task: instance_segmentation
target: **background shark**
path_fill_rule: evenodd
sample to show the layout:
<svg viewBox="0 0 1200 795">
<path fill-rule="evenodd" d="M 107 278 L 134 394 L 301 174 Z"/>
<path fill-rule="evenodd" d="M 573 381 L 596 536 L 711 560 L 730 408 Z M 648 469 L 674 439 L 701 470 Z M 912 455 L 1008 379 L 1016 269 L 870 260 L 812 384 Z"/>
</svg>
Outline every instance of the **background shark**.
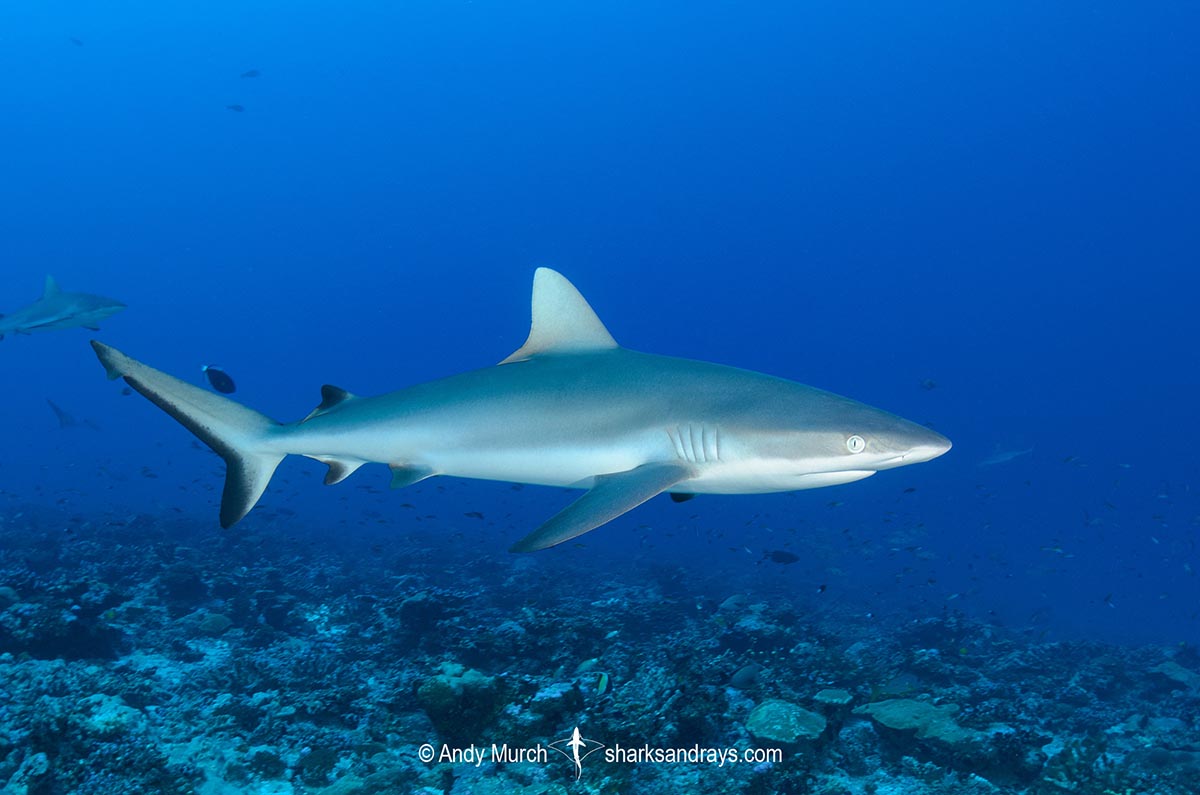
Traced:
<svg viewBox="0 0 1200 795">
<path fill-rule="evenodd" d="M 7 315 L 0 314 L 0 341 L 9 333 L 27 334 L 37 331 L 81 327 L 97 331 L 101 321 L 126 308 L 125 304 L 105 297 L 84 293 L 63 292 L 52 276 L 46 275 L 43 295 L 35 303 Z"/>
<path fill-rule="evenodd" d="M 285 455 L 303 455 L 328 464 L 326 484 L 338 483 L 367 461 L 389 464 L 395 488 L 440 475 L 584 488 L 589 492 L 516 544 L 512 551 L 532 551 L 556 545 L 598 527 L 662 492 L 740 494 L 808 489 L 860 480 L 882 470 L 931 460 L 950 449 L 950 442 L 938 433 L 888 413 L 818 389 L 763 374 L 715 364 L 636 352 L 619 347 L 583 297 L 560 273 L 541 267 L 534 276 L 531 331 L 525 344 L 497 366 L 469 372 L 376 397 L 361 398 L 327 384 L 319 406 L 299 423 L 282 425 L 251 409 L 148 367 L 99 342 L 91 343 L 111 378 L 121 378 L 185 426 L 226 460 L 227 472 L 219 517 L 224 528 L 238 522 L 256 503 Z"/>
</svg>

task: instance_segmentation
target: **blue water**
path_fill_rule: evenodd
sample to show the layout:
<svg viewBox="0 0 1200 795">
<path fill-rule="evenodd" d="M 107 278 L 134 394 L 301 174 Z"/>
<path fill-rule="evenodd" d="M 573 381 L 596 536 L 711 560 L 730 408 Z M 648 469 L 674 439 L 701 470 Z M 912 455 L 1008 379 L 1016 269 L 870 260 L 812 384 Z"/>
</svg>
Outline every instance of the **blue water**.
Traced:
<svg viewBox="0 0 1200 795">
<path fill-rule="evenodd" d="M 811 593 L 813 611 L 833 602 L 887 617 L 959 610 L 1044 636 L 1158 643 L 1200 642 L 1196 418 L 1200 141 L 1200 13 L 1189 3 L 622 3 L 468 2 L 221 3 L 7 3 L 0 6 L 0 312 L 34 301 L 48 272 L 65 288 L 116 297 L 130 308 L 105 322 L 99 337 L 150 364 L 200 383 L 202 364 L 221 364 L 239 381 L 238 399 L 280 420 L 297 420 L 317 404 L 322 382 L 370 395 L 499 361 L 524 341 L 533 268 L 550 264 L 577 283 L 618 340 L 629 347 L 750 367 L 836 391 L 939 429 L 956 443 L 945 458 L 848 486 L 789 495 L 702 498 L 680 506 L 661 498 L 568 547 L 548 551 L 600 579 L 643 559 L 660 559 L 741 585 Z M 6 511 L 51 504 L 88 518 L 138 513 L 215 523 L 221 464 L 153 406 L 105 381 L 80 329 L 3 340 L 0 481 Z M 295 509 L 294 531 L 320 538 L 361 531 L 402 546 L 411 532 L 401 502 L 449 515 L 476 509 L 498 520 L 472 532 L 469 555 L 496 556 L 570 498 L 558 490 L 456 481 L 388 494 L 386 469 L 366 468 L 336 488 L 319 487 L 320 465 L 288 460 L 262 505 Z M 45 399 L 101 427 L 59 430 Z M 801 556 L 791 567 L 760 563 L 772 548 Z M 994 452 L 1029 450 L 1005 463 L 979 467 Z M 443 555 L 469 553 L 447 541 Z"/>
</svg>

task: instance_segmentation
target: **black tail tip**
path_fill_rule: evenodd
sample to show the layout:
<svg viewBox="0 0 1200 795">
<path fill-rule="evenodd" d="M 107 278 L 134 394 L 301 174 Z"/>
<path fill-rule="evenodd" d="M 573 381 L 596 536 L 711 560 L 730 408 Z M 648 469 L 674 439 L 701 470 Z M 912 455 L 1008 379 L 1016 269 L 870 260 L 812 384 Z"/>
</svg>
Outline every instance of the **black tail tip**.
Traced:
<svg viewBox="0 0 1200 795">
<path fill-rule="evenodd" d="M 111 380 L 115 380 L 124 374 L 118 370 L 117 365 L 112 361 L 114 353 L 118 353 L 114 349 L 96 340 L 91 340 L 90 344 L 99 360 L 106 370 L 107 377 Z"/>
</svg>

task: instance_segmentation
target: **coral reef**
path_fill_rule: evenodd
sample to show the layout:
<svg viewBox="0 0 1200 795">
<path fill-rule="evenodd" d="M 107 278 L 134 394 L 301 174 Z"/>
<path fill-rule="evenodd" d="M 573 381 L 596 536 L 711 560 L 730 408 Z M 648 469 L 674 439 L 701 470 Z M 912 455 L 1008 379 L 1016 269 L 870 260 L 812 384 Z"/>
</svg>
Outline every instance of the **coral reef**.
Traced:
<svg viewBox="0 0 1200 795">
<path fill-rule="evenodd" d="M 6 521 L 0 529 L 0 780 L 5 795 L 237 792 L 339 795 L 387 792 L 446 793 L 811 793 L 825 795 L 1192 793 L 1200 767 L 1200 657 L 1191 648 L 1121 648 L 1091 643 L 1034 641 L 949 611 L 939 617 L 867 616 L 846 611 L 809 615 L 785 593 L 732 593 L 727 582 L 663 566 L 633 568 L 624 576 L 587 579 L 554 556 L 456 560 L 421 550 L 382 555 L 369 543 L 316 544 L 302 535 L 222 534 L 180 523 L 166 529 L 138 516 L 96 524 L 55 515 L 40 522 Z M 671 761 L 637 756 L 654 749 L 672 752 Z M 577 769 L 571 744 L 577 729 L 583 752 Z M 634 761 L 607 758 L 619 749 Z"/>
<path fill-rule="evenodd" d="M 771 699 L 755 707 L 745 721 L 746 730 L 757 740 L 769 743 L 795 744 L 804 741 L 817 741 L 825 731 L 827 723 L 824 717 L 789 702 L 777 699 Z"/>
</svg>

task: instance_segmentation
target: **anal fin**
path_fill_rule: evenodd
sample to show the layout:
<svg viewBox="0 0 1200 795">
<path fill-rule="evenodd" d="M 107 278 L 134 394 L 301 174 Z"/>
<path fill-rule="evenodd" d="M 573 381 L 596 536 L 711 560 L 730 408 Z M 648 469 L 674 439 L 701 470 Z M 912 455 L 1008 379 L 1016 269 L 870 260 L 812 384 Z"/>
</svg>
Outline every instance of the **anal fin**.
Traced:
<svg viewBox="0 0 1200 795">
<path fill-rule="evenodd" d="M 509 549 L 514 552 L 531 552 L 557 545 L 583 534 L 623 514 L 676 484 L 693 476 L 692 469 L 677 463 L 650 463 L 622 472 L 598 476 L 592 489 Z"/>
<path fill-rule="evenodd" d="M 348 459 L 332 457 L 317 457 L 317 459 L 328 466 L 328 470 L 324 479 L 324 485 L 333 485 L 342 482 L 366 462 L 358 459 Z"/>
</svg>

